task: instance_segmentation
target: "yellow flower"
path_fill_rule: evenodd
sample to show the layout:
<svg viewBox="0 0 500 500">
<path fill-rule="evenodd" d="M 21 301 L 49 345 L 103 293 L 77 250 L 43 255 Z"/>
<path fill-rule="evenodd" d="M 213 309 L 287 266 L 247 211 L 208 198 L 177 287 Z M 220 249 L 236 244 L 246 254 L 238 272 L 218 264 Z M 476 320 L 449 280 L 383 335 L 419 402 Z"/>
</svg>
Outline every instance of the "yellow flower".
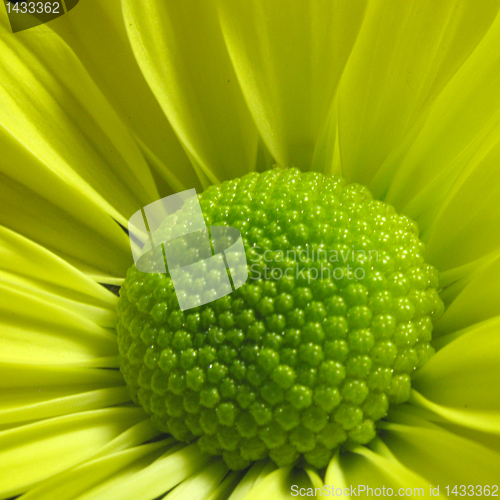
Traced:
<svg viewBox="0 0 500 500">
<path fill-rule="evenodd" d="M 498 2 L 486 0 L 347 0 L 206 0 L 82 0 L 74 10 L 48 24 L 12 35 L 5 11 L 0 8 L 0 312 L 0 497 L 38 500 L 179 498 L 248 500 L 288 498 L 302 488 L 384 487 L 403 497 L 398 488 L 439 488 L 440 495 L 468 495 L 494 494 L 500 468 L 500 343 L 499 339 L 500 267 L 500 19 Z M 132 261 L 127 235 L 122 229 L 133 212 L 165 195 L 191 188 L 202 189 L 253 170 L 262 171 L 274 164 L 338 175 L 368 186 L 372 192 L 418 222 L 422 240 L 427 244 L 426 259 L 441 271 L 441 297 L 448 308 L 435 327 L 436 355 L 414 376 L 412 398 L 380 421 L 376 440 L 334 457 L 326 470 L 278 468 L 269 461 L 258 462 L 243 472 L 229 472 L 222 459 L 205 456 L 194 443 L 186 446 L 157 431 L 142 408 L 132 404 L 120 371 L 115 331 L 117 297 L 110 290 L 121 284 Z"/>
</svg>

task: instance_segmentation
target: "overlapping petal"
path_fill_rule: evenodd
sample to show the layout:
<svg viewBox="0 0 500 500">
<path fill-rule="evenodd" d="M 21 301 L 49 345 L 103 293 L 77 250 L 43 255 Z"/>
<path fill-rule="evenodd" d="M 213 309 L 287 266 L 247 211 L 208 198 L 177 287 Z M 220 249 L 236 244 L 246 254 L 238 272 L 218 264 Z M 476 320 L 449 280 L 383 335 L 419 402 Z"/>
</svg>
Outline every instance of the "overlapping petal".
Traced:
<svg viewBox="0 0 500 500">
<path fill-rule="evenodd" d="M 76 411 L 85 411 L 98 409 L 128 402 L 130 397 L 125 386 L 100 389 L 83 386 L 79 388 L 70 386 L 61 388 L 39 389 L 18 389 L 4 390 L 0 399 L 0 422 L 5 423 L 42 419 L 50 417 L 72 413 Z"/>
<path fill-rule="evenodd" d="M 500 335 L 500 320 L 498 317 L 438 339 L 438 344 L 445 345 L 415 374 L 413 386 L 420 393 L 413 396 L 414 403 L 433 412 L 448 421 L 487 432 L 500 433 L 500 394 L 498 387 L 500 376 Z"/>
<path fill-rule="evenodd" d="M 2 17 L 0 44 L 2 63 L 0 67 L 0 126 L 43 163 L 44 167 L 71 187 L 76 188 L 87 198 L 104 209 L 120 223 L 125 224 L 129 216 L 142 206 L 158 198 L 158 192 L 148 166 L 130 133 L 75 54 L 55 32 L 42 31 L 36 36 L 13 36 L 8 30 Z M 30 176 L 30 165 L 19 164 L 18 169 L 24 169 L 24 176 Z"/>
<path fill-rule="evenodd" d="M 452 76 L 481 41 L 494 19 L 499 7 L 495 2 L 487 2 L 479 7 L 475 1 L 436 3 L 430 0 L 402 2 L 395 0 L 380 0 L 369 4 L 365 21 L 349 60 L 339 90 L 339 144 L 344 174 L 348 180 L 370 185 L 378 197 L 385 195 L 394 175 L 407 179 L 408 183 L 391 189 L 389 200 L 399 203 L 425 185 L 423 175 L 408 166 L 408 158 L 402 164 L 400 156 L 413 138 L 413 129 L 420 127 L 420 121 L 430 108 L 435 109 L 433 101 Z M 422 168 L 436 172 L 435 164 L 438 159 L 429 154 Z M 461 105 L 468 104 L 463 94 L 457 97 Z M 432 141 L 428 141 L 419 151 L 425 149 Z M 410 178 L 411 172 L 418 178 Z M 440 122 L 441 130 L 446 130 Z"/>
<path fill-rule="evenodd" d="M 246 472 L 234 489 L 230 496 L 230 500 L 242 500 L 251 489 L 260 481 L 277 468 L 271 461 L 261 461 L 253 464 Z"/>
<path fill-rule="evenodd" d="M 292 486 L 299 488 L 313 488 L 313 484 L 305 472 L 289 467 L 282 467 L 268 474 L 256 483 L 243 498 L 243 500 L 258 500 L 263 498 L 284 499 L 289 499 L 292 491 Z"/>
<path fill-rule="evenodd" d="M 101 358 L 102 366 L 110 366 L 109 358 L 117 357 L 116 337 L 114 333 L 62 306 L 6 284 L 0 282 L 0 309 L 2 334 L 0 338 L 0 359 L 9 362 L 48 364 L 72 364 L 78 366 L 95 366 Z"/>
<path fill-rule="evenodd" d="M 59 34 L 74 52 L 119 116 L 124 125 L 128 127 L 138 143 L 145 158 L 167 183 L 168 191 L 180 191 L 200 185 L 196 174 L 190 162 L 167 119 L 147 83 L 136 61 L 129 42 L 122 12 L 120 0 L 111 0 L 98 2 L 81 1 L 78 8 L 46 26 Z"/>
<path fill-rule="evenodd" d="M 235 171 L 244 172 L 254 169 L 257 150 L 257 132 L 246 106 L 224 44 L 215 7 L 213 1 L 201 2 L 164 2 L 123 0 L 123 5 L 126 25 L 135 54 L 144 75 L 201 177 L 205 179 L 204 184 L 219 182 L 232 177 Z"/>
<path fill-rule="evenodd" d="M 131 262 L 130 247 L 125 234 L 111 218 L 104 207 L 97 206 L 82 193 L 79 186 L 72 187 L 58 176 L 51 172 L 43 162 L 11 136 L 0 129 L 0 145 L 2 152 L 0 159 L 0 194 L 2 201 L 2 209 L 0 213 L 0 224 L 36 242 L 86 271 L 90 275 L 105 282 L 121 277 Z"/>
<path fill-rule="evenodd" d="M 126 23 L 122 19 L 118 0 L 103 2 L 87 2 L 51 24 L 13 38 L 1 33 L 0 107 L 0 193 L 7 209 L 0 211 L 0 496 L 7 497 L 28 491 L 25 499 L 145 500 L 157 497 L 243 500 L 290 497 L 291 486 L 323 487 L 322 475 L 311 469 L 300 472 L 262 461 L 243 473 L 229 473 L 221 459 L 210 459 L 195 446 L 173 445 L 173 439 L 143 445 L 158 434 L 140 408 L 122 406 L 129 398 L 117 366 L 113 308 L 117 298 L 94 282 L 118 283 L 131 261 L 126 235 L 112 219 L 124 224 L 131 213 L 163 194 L 226 180 L 271 162 L 345 173 L 348 180 L 370 184 L 375 192 L 420 221 L 430 260 L 445 272 L 443 296 L 449 308 L 436 326 L 438 352 L 416 376 L 412 401 L 381 422 L 382 440 L 335 457 L 326 471 L 325 484 L 429 488 L 429 484 L 494 482 L 500 463 L 496 444 L 484 446 L 472 433 L 500 434 L 498 310 L 499 287 L 498 174 L 500 119 L 499 3 L 409 1 L 297 2 L 293 11 L 286 2 L 212 0 L 202 3 L 122 0 Z"/>
<path fill-rule="evenodd" d="M 387 431 L 383 436 L 384 442 L 397 459 L 406 467 L 435 485 L 440 485 L 441 489 L 445 486 L 458 484 L 475 485 L 495 484 L 500 464 L 500 454 L 486 447 L 481 444 L 460 436 L 445 429 L 429 423 L 417 416 L 410 410 L 393 411 L 389 416 L 392 422 L 383 424 L 383 428 Z"/>
<path fill-rule="evenodd" d="M 90 490 L 98 485 L 106 482 L 110 476 L 121 473 L 125 469 L 132 466 L 145 465 L 151 462 L 172 443 L 171 439 L 155 443 L 131 447 L 128 449 L 122 450 L 90 460 L 84 464 L 57 475 L 32 489 L 27 494 L 20 496 L 24 500 L 51 500 L 55 497 L 61 500 L 76 500 L 87 494 Z M 142 439 L 147 438 L 147 434 L 136 432 L 137 438 Z M 139 430 L 137 425 L 134 431 Z"/>
<path fill-rule="evenodd" d="M 475 270 L 457 270 L 461 277 L 452 282 L 440 295 L 448 306 L 444 314 L 436 324 L 435 331 L 438 334 L 450 333 L 497 316 L 500 312 L 500 259 L 497 257 L 481 267 L 474 261 Z M 455 274 L 453 270 L 449 275 Z"/>
<path fill-rule="evenodd" d="M 84 492 L 77 499 L 82 500 L 99 500 L 103 498 L 107 500 L 150 500 L 164 494 L 199 471 L 207 464 L 210 457 L 201 453 L 197 444 L 187 446 L 177 445 L 165 451 L 160 448 L 159 452 L 163 451 L 162 455 L 154 454 L 149 455 L 143 459 L 132 464 L 107 478 L 96 486 Z"/>
<path fill-rule="evenodd" d="M 403 145 L 404 152 L 393 161 L 398 164 L 390 186 L 386 199 L 419 220 L 425 232 L 423 236 L 428 244 L 427 255 L 430 261 L 443 271 L 465 266 L 498 250 L 498 205 L 495 200 L 498 187 L 499 120 L 500 114 L 499 76 L 500 58 L 497 48 L 500 38 L 500 19 L 497 15 L 488 31 L 472 53 L 433 102 L 426 117 L 411 141 Z"/>
<path fill-rule="evenodd" d="M 343 495 L 346 487 L 350 494 L 352 486 L 358 492 L 356 496 L 367 498 L 375 496 L 403 496 L 400 490 L 411 490 L 411 496 L 426 496 L 430 482 L 404 465 L 394 456 L 380 439 L 376 439 L 371 445 L 375 450 L 365 447 L 358 447 L 352 450 L 352 453 L 342 455 L 340 463 L 345 480 L 344 486 L 333 483 L 327 483 L 331 489 L 344 488 Z M 360 486 L 365 489 L 358 489 Z"/>
<path fill-rule="evenodd" d="M 55 302 L 95 322 L 101 326 L 114 328 L 116 321 L 116 315 L 114 309 L 117 301 L 117 297 L 83 273 L 79 271 L 64 260 L 43 247 L 6 228 L 0 226 L 0 277 L 3 283 L 7 284 L 15 290 L 28 292 L 33 296 L 46 299 L 50 302 Z"/>
<path fill-rule="evenodd" d="M 351 2 L 321 0 L 316 2 L 296 1 L 292 10 L 288 1 L 282 0 L 270 2 L 259 0 L 240 2 L 220 0 L 218 5 L 226 43 L 239 81 L 262 138 L 277 162 L 283 166 L 293 165 L 305 169 L 310 168 L 315 148 L 325 146 L 320 137 L 343 69 L 362 23 L 366 2 L 362 0 Z"/>
<path fill-rule="evenodd" d="M 145 415 L 140 408 L 115 408 L 82 413 L 45 420 L 17 428 L 0 432 L 0 495 L 6 497 L 21 493 L 47 478 L 87 459 L 111 442 L 130 427 L 144 419 Z"/>
</svg>

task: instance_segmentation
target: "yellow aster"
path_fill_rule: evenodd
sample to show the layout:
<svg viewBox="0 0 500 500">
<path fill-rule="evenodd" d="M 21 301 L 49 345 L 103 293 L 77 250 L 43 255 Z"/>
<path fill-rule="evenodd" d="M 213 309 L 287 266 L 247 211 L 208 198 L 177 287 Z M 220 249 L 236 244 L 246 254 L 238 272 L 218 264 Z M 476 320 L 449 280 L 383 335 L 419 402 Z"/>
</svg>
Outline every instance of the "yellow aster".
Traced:
<svg viewBox="0 0 500 500">
<path fill-rule="evenodd" d="M 491 485 L 498 481 L 500 434 L 499 252 L 500 22 L 498 2 L 446 1 L 298 2 L 249 0 L 205 2 L 82 0 L 76 9 L 49 24 L 13 35 L 1 8 L 0 65 L 1 320 L 0 341 L 0 497 L 43 499 L 153 499 L 157 497 L 211 499 L 290 498 L 291 486 L 310 487 L 359 485 L 399 488 L 456 485 Z M 437 353 L 414 377 L 412 398 L 379 422 L 378 437 L 368 445 L 337 455 L 325 470 L 278 468 L 262 460 L 241 473 L 229 472 L 221 459 L 208 457 L 193 444 L 187 446 L 159 433 L 141 407 L 132 404 L 120 373 L 115 332 L 117 297 L 100 284 L 121 285 L 131 261 L 127 236 L 120 228 L 135 211 L 162 196 L 193 187 L 199 189 L 275 164 L 344 175 L 348 181 L 366 184 L 375 194 L 418 222 L 423 240 L 427 243 L 426 259 L 441 271 L 442 297 L 448 308 L 435 327 Z"/>
</svg>

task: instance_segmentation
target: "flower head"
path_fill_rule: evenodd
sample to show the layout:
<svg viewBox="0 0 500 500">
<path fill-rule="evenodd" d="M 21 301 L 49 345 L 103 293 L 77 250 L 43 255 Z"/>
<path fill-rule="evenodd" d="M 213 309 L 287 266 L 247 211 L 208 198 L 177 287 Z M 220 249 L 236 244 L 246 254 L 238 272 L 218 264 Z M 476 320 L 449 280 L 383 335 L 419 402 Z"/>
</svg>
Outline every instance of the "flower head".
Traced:
<svg viewBox="0 0 500 500">
<path fill-rule="evenodd" d="M 0 243 L 0 367 L 3 392 L 0 402 L 0 498 L 57 499 L 252 498 L 287 498 L 301 488 L 331 487 L 420 488 L 473 485 L 475 494 L 491 492 L 500 466 L 499 435 L 499 192 L 500 20 L 497 2 L 361 0 L 355 2 L 262 0 L 166 1 L 148 0 L 81 1 L 74 10 L 48 24 L 13 35 L 1 8 L 0 119 L 1 176 Z M 383 260 L 358 262 L 366 274 L 353 282 L 315 277 L 310 283 L 259 276 L 225 298 L 185 315 L 170 314 L 176 299 L 165 275 L 151 274 L 146 280 L 134 268 L 125 226 L 131 214 L 165 195 L 196 187 L 208 222 L 236 226 L 244 237 L 247 253 L 264 273 L 268 258 L 282 272 L 301 259 L 281 260 L 286 251 L 376 249 Z M 306 262 L 306 282 L 319 259 Z"/>
</svg>

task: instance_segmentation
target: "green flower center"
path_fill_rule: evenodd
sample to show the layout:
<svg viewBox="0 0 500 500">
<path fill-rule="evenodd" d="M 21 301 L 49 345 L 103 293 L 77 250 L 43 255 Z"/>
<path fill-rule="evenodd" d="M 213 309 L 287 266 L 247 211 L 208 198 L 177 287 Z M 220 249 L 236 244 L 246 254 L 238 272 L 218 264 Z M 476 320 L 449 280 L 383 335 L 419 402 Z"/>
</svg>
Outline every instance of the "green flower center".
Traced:
<svg viewBox="0 0 500 500">
<path fill-rule="evenodd" d="M 222 455 L 230 469 L 240 469 L 269 456 L 279 467 L 297 462 L 324 468 L 339 447 L 370 442 L 376 435 L 375 423 L 386 415 L 390 405 L 406 402 L 410 396 L 412 372 L 423 365 L 434 352 L 430 344 L 433 322 L 444 310 L 438 294 L 438 272 L 425 262 L 416 224 L 384 202 L 373 200 L 367 188 L 355 184 L 347 185 L 343 179 L 314 173 L 275 169 L 261 174 L 253 173 L 206 190 L 199 199 L 208 226 L 227 225 L 238 228 L 243 237 L 249 270 L 248 281 L 232 293 L 207 304 L 181 312 L 169 273 L 142 273 L 132 266 L 122 287 L 118 307 L 118 341 L 122 372 L 134 401 L 142 406 L 159 429 L 187 442 L 197 439 L 201 449 L 213 455 Z M 176 221 L 171 217 L 160 231 Z"/>
</svg>

